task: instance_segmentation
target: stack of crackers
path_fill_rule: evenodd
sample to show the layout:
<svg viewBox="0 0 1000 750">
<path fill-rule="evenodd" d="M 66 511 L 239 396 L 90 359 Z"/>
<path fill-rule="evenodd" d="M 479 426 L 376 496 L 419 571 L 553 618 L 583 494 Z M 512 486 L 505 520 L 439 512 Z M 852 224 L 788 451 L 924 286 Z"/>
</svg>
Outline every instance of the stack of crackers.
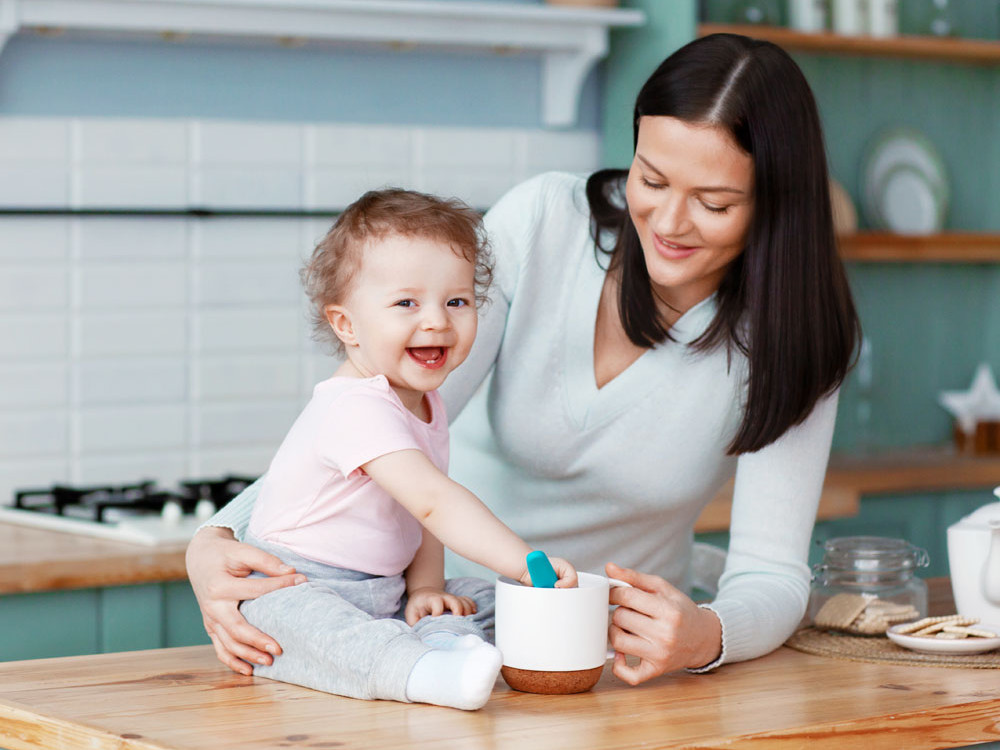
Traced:
<svg viewBox="0 0 1000 750">
<path fill-rule="evenodd" d="M 945 616 L 929 617 L 895 628 L 894 633 L 913 636 L 955 640 L 973 637 L 986 638 L 996 638 L 997 634 L 992 631 L 981 628 L 972 627 L 980 622 L 979 618 L 973 617 L 964 617 L 957 614 Z"/>
<path fill-rule="evenodd" d="M 814 617 L 815 627 L 862 635 L 882 635 L 893 625 L 910 621 L 920 616 L 920 612 L 911 604 L 901 604 L 883 600 L 872 594 L 861 594 L 841 593 L 835 595 L 825 602 Z"/>
</svg>

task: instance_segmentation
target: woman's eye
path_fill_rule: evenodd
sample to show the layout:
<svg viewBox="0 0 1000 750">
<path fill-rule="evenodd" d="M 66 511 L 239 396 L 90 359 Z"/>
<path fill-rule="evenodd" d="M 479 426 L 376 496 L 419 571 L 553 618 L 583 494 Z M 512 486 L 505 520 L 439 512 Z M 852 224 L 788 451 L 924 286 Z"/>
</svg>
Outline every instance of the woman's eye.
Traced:
<svg viewBox="0 0 1000 750">
<path fill-rule="evenodd" d="M 463 298 L 455 298 L 448 301 L 447 305 L 450 307 L 464 307 L 468 305 L 469 301 Z"/>
<path fill-rule="evenodd" d="M 729 210 L 730 206 L 716 206 L 709 204 L 703 203 L 704 208 L 710 212 L 718 214 L 725 214 Z"/>
<path fill-rule="evenodd" d="M 666 186 L 664 184 L 651 182 L 651 181 L 644 177 L 642 177 L 641 180 L 644 186 L 654 190 L 661 189 Z"/>
</svg>

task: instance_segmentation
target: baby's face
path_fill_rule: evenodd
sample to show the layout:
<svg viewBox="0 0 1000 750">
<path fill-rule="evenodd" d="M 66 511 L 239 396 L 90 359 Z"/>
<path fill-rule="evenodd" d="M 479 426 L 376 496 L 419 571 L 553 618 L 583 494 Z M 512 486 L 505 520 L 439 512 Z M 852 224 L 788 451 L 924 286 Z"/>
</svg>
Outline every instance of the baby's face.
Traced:
<svg viewBox="0 0 1000 750">
<path fill-rule="evenodd" d="M 353 341 L 345 341 L 349 359 L 364 376 L 383 374 L 406 402 L 404 393 L 421 394 L 439 388 L 450 372 L 465 360 L 476 336 L 475 266 L 441 242 L 419 237 L 390 236 L 365 248 L 360 268 L 342 305 L 350 319 Z"/>
</svg>

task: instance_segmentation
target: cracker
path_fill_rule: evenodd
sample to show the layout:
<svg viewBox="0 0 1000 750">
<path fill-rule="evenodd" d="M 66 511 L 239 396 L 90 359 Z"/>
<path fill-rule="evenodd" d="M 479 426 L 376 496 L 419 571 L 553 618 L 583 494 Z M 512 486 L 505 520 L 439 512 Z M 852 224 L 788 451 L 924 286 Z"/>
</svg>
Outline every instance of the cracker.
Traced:
<svg viewBox="0 0 1000 750">
<path fill-rule="evenodd" d="M 964 633 L 946 632 L 942 631 L 936 633 L 933 637 L 937 639 L 948 640 L 954 640 L 965 639 L 966 635 Z"/>
<path fill-rule="evenodd" d="M 946 624 L 957 625 L 972 625 L 978 622 L 978 618 L 964 618 L 960 615 L 954 614 L 953 615 L 930 617 L 926 617 L 911 623 L 899 627 L 895 632 L 902 634 L 916 634 L 920 631 L 929 628 L 934 628 L 930 632 L 936 632 L 941 629 L 934 626 Z M 958 622 L 964 619 L 971 619 L 971 622 Z"/>
<path fill-rule="evenodd" d="M 844 629 L 851 625 L 864 610 L 868 603 L 866 598 L 859 594 L 840 593 L 827 600 L 816 614 L 815 623 L 818 627 Z"/>
<path fill-rule="evenodd" d="M 944 627 L 942 632 L 950 634 L 957 634 L 963 637 L 996 638 L 997 634 L 992 631 L 963 626 L 948 625 Z"/>
</svg>

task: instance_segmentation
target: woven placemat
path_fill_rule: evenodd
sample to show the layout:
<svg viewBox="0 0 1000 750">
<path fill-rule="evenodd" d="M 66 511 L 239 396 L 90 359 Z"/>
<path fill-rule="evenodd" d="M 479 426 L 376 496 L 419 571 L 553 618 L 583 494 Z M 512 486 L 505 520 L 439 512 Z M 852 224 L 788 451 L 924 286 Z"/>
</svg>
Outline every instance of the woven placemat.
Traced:
<svg viewBox="0 0 1000 750">
<path fill-rule="evenodd" d="M 798 631 L 787 640 L 785 645 L 796 650 L 815 655 L 855 661 L 903 664 L 909 665 L 972 668 L 1000 668 L 1000 650 L 978 654 L 949 654 L 945 653 L 929 654 L 909 650 L 897 645 L 886 637 L 856 636 L 825 631 L 809 627 Z"/>
</svg>

